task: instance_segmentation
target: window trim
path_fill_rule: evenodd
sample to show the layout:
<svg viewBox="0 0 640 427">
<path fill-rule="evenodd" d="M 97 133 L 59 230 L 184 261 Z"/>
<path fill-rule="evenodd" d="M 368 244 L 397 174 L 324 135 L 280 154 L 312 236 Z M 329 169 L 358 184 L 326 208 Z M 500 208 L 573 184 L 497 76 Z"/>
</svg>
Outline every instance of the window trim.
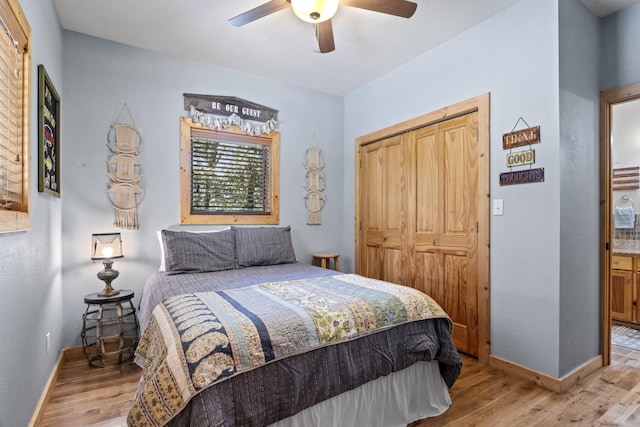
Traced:
<svg viewBox="0 0 640 427">
<path fill-rule="evenodd" d="M 279 132 L 273 131 L 267 135 L 253 136 L 248 135 L 236 126 L 221 130 L 210 129 L 199 123 L 195 123 L 190 117 L 181 117 L 180 127 L 181 131 L 180 154 L 180 224 L 240 224 L 244 225 L 279 224 L 279 146 L 280 136 Z M 243 141 L 255 143 L 257 141 L 270 147 L 271 172 L 270 177 L 270 199 L 271 212 L 267 214 L 191 214 L 191 145 L 192 129 L 198 129 L 198 133 L 210 133 L 213 138 L 217 136 L 229 140 L 241 142 Z"/>
<path fill-rule="evenodd" d="M 22 205 L 21 211 L 11 210 L 0 210 L 0 233 L 29 230 L 31 226 L 30 214 L 29 169 L 29 156 L 30 134 L 29 130 L 31 89 L 31 28 L 22 10 L 18 0 L 0 0 L 0 13 L 5 19 L 7 25 L 15 37 L 24 40 L 23 69 L 22 78 L 23 82 L 22 101 Z"/>
</svg>

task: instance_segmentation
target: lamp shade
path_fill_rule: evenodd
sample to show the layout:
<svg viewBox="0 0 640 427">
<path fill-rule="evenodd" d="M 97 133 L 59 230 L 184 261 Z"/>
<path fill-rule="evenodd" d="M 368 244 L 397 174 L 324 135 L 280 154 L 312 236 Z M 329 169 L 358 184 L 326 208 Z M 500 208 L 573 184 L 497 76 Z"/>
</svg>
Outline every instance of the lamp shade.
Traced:
<svg viewBox="0 0 640 427">
<path fill-rule="evenodd" d="M 326 21 L 332 18 L 336 12 L 339 4 L 339 0 L 291 0 L 291 5 L 294 12 L 298 17 L 304 21 L 311 23 L 318 23 Z"/>
<path fill-rule="evenodd" d="M 101 260 L 117 258 L 121 258 L 123 257 L 121 236 L 120 233 L 103 233 L 99 234 L 92 234 L 91 260 Z"/>
</svg>

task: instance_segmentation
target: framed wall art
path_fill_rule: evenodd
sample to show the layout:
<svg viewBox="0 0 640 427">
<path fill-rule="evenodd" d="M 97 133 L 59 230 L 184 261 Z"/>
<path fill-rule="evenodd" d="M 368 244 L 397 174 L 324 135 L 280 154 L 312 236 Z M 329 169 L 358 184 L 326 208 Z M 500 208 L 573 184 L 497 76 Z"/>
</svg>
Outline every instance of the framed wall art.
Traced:
<svg viewBox="0 0 640 427">
<path fill-rule="evenodd" d="M 60 98 L 45 69 L 44 65 L 40 64 L 38 68 L 38 147 L 39 151 L 38 172 L 38 191 L 56 197 L 60 197 Z"/>
</svg>

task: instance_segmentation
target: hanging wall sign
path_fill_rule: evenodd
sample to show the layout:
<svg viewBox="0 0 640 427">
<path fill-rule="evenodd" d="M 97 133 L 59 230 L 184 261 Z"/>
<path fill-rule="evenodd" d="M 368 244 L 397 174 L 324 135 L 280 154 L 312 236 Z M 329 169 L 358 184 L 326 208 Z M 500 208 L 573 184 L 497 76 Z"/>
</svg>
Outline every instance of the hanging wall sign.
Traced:
<svg viewBox="0 0 640 427">
<path fill-rule="evenodd" d="M 268 134 L 277 127 L 277 110 L 234 97 L 229 97 L 209 95 L 184 94 L 184 108 L 189 111 L 193 121 L 217 130 L 227 129 L 232 126 L 236 126 L 249 135 L 256 136 L 263 134 Z"/>
<path fill-rule="evenodd" d="M 519 184 L 539 182 L 544 182 L 544 168 L 539 168 L 535 169 L 531 169 L 513 172 L 500 173 L 500 186 Z"/>
<path fill-rule="evenodd" d="M 520 130 L 511 132 L 503 135 L 503 149 L 508 149 L 534 144 L 540 142 L 540 126 L 536 126 L 525 129 Z"/>
<path fill-rule="evenodd" d="M 521 116 L 510 133 L 503 134 L 503 149 L 511 150 L 513 148 L 540 143 L 540 126 L 530 127 Z M 501 173 L 499 178 L 500 186 L 538 182 L 544 182 L 544 168 L 530 169 Z M 532 148 L 528 150 L 513 152 L 508 152 L 506 160 L 509 168 L 535 164 L 535 152 Z M 520 121 L 523 121 L 527 128 L 515 131 L 515 129 Z"/>
<path fill-rule="evenodd" d="M 614 168 L 612 176 L 612 190 L 616 191 L 623 190 L 636 190 L 640 188 L 640 167 L 626 167 L 624 168 Z"/>
<path fill-rule="evenodd" d="M 216 115 L 230 116 L 234 114 L 238 115 L 242 119 L 254 121 L 265 122 L 272 120 L 277 120 L 278 111 L 240 98 L 223 96 L 191 94 L 184 93 L 184 107 L 188 112 L 192 106 L 201 112 Z"/>
<path fill-rule="evenodd" d="M 521 166 L 535 163 L 535 150 L 527 150 L 525 151 L 515 152 L 507 154 L 507 167 Z"/>
</svg>

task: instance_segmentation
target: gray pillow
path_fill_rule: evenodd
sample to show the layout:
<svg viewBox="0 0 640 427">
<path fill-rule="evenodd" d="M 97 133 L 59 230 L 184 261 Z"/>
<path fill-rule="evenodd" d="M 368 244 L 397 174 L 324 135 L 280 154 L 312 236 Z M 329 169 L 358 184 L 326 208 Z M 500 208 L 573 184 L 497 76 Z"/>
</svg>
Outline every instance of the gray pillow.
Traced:
<svg viewBox="0 0 640 427">
<path fill-rule="evenodd" d="M 214 233 L 197 233 L 162 230 L 162 239 L 165 251 L 165 259 L 166 275 L 172 275 L 186 273 L 195 273 L 225 270 L 235 268 L 235 243 L 233 230 L 226 230 Z"/>
<path fill-rule="evenodd" d="M 285 227 L 231 227 L 235 233 L 236 253 L 236 259 L 238 266 L 243 267 L 292 263 L 296 262 L 296 259 L 292 244 L 289 225 Z"/>
</svg>

